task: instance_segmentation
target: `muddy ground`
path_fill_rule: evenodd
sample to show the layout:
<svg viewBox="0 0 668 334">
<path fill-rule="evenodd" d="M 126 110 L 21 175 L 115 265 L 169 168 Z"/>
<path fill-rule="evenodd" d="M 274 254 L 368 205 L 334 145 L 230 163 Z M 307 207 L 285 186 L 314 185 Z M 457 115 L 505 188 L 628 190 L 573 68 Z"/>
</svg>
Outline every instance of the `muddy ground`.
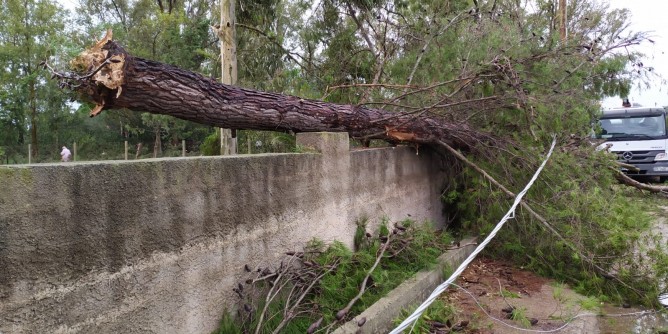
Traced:
<svg viewBox="0 0 668 334">
<path fill-rule="evenodd" d="M 652 333 L 668 334 L 668 316 L 664 314 L 637 314 L 644 311 L 635 308 L 606 305 L 578 294 L 566 286 L 503 262 L 483 258 L 474 260 L 456 282 L 469 293 L 455 288 L 440 296 L 457 309 L 456 321 L 452 325 L 467 324 L 464 328 L 457 328 L 460 333 L 498 334 L 523 333 L 534 331 L 548 331 L 556 333 Z M 516 320 L 508 319 L 511 308 L 515 308 Z M 489 315 L 485 314 L 473 298 L 478 301 Z M 499 320 L 493 320 L 490 316 L 494 317 Z"/>
</svg>

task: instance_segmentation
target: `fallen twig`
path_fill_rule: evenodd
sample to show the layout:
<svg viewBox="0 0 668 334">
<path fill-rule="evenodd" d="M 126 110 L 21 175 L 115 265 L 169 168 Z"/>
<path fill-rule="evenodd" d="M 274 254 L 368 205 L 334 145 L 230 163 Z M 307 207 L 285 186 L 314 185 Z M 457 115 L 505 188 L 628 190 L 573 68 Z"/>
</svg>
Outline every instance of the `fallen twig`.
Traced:
<svg viewBox="0 0 668 334">
<path fill-rule="evenodd" d="M 619 161 L 615 162 L 620 166 L 627 169 L 635 172 L 639 172 L 640 170 L 639 168 L 633 165 L 625 163 Z"/>
<path fill-rule="evenodd" d="M 633 179 L 622 172 L 616 169 L 611 167 L 611 168 L 615 173 L 615 177 L 621 182 L 625 184 L 642 190 L 646 190 L 651 192 L 656 193 L 664 197 L 668 197 L 668 186 L 655 186 L 640 182 Z"/>
<path fill-rule="evenodd" d="M 270 304 L 273 299 L 280 291 L 283 286 L 278 287 L 281 279 L 285 271 L 280 271 L 276 279 L 272 285 L 267 295 L 266 299 L 265 304 L 261 313 L 260 314 L 257 326 L 254 334 L 259 334 L 263 324 L 263 320 Z M 293 259 L 297 258 L 293 255 L 288 261 L 286 268 L 287 271 Z M 274 289 L 277 287 L 279 288 L 274 292 Z"/>
<path fill-rule="evenodd" d="M 314 279 L 312 281 L 292 306 L 288 308 L 286 303 L 286 310 L 285 308 L 284 316 L 282 320 L 272 333 L 275 334 L 279 333 L 286 324 L 293 319 L 296 315 L 294 311 L 299 306 L 301 302 L 307 295 L 314 286 L 317 283 L 326 275 L 338 267 L 339 262 L 337 261 L 332 265 L 324 272 L 318 276 Z M 322 317 L 320 320 L 312 325 L 312 327 L 317 324 L 313 329 L 308 331 L 315 331 L 322 321 Z"/>
<path fill-rule="evenodd" d="M 390 244 L 392 233 L 389 233 L 386 240 L 377 256 L 376 260 L 374 264 L 370 269 L 364 279 L 361 285 L 359 293 L 342 309 L 337 312 L 336 317 L 337 320 L 342 320 L 350 310 L 356 301 L 358 301 L 364 293 L 366 289 L 367 282 L 373 272 L 380 262 L 383 257 L 383 255 L 389 244 Z"/>
<path fill-rule="evenodd" d="M 503 292 L 503 288 L 501 282 L 497 277 L 496 279 L 499 285 L 499 294 L 503 299 L 504 301 L 508 306 L 511 310 L 514 309 L 516 308 L 510 304 L 507 300 L 506 297 Z"/>
</svg>

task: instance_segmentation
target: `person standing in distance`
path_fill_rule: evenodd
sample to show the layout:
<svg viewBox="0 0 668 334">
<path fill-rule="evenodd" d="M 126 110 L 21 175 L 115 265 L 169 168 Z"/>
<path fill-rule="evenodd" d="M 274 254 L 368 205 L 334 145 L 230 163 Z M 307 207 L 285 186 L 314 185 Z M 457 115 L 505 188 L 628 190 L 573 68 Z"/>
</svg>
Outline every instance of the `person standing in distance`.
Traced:
<svg viewBox="0 0 668 334">
<path fill-rule="evenodd" d="M 65 146 L 63 146 L 60 154 L 61 156 L 61 161 L 66 162 L 70 161 L 70 159 L 72 155 L 69 149 Z"/>
</svg>

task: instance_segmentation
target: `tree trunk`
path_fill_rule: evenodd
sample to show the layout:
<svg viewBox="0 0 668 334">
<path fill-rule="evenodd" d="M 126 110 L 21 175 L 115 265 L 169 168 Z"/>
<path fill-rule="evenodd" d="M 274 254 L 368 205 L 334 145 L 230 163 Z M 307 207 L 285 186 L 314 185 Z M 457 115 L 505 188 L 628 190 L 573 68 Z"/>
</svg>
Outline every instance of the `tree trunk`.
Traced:
<svg viewBox="0 0 668 334">
<path fill-rule="evenodd" d="M 217 27 L 212 27 L 219 39 L 221 51 L 221 82 L 225 84 L 235 85 L 237 80 L 236 36 L 236 29 L 235 0 L 220 0 L 220 25 Z M 221 128 L 220 133 L 221 155 L 232 155 L 236 154 L 236 138 L 233 138 L 231 129 L 225 129 Z"/>
<path fill-rule="evenodd" d="M 31 126 L 30 130 L 31 134 L 31 154 L 34 160 L 37 157 L 39 150 L 38 144 L 37 119 L 36 95 L 35 84 L 34 80 L 30 78 L 29 89 L 29 102 L 30 114 Z"/>
<path fill-rule="evenodd" d="M 209 78 L 162 63 L 131 56 L 113 40 L 108 31 L 108 36 L 91 49 L 85 51 L 71 63 L 74 68 L 90 70 L 88 74 L 82 76 L 58 74 L 63 84 L 79 92 L 82 97 L 96 103 L 91 117 L 106 109 L 122 108 L 166 115 L 203 124 L 225 128 L 279 131 L 306 132 L 328 131 L 333 132 L 348 132 L 352 138 L 364 140 L 381 139 L 393 142 L 433 143 L 437 138 L 459 148 L 468 148 L 476 142 L 494 140 L 491 136 L 475 130 L 464 123 L 452 123 L 436 116 L 402 114 L 353 105 L 343 105 L 260 91 L 223 84 Z"/>
</svg>

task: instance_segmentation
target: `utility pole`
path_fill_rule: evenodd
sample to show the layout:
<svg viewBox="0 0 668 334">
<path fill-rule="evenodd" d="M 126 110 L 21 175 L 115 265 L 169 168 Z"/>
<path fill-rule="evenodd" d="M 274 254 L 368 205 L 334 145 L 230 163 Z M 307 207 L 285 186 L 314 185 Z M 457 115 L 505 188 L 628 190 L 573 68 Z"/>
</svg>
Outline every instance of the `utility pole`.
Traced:
<svg viewBox="0 0 668 334">
<path fill-rule="evenodd" d="M 237 81 L 236 35 L 235 22 L 236 24 L 235 11 L 235 0 L 221 0 L 220 25 L 212 27 L 219 39 L 221 46 L 221 82 L 224 84 L 235 85 Z M 225 155 L 236 154 L 236 135 L 235 130 L 220 128 L 221 146 L 221 155 Z"/>
<path fill-rule="evenodd" d="M 558 0 L 558 11 L 559 25 L 560 39 L 562 42 L 566 42 L 567 38 L 567 1 L 565 0 Z"/>
</svg>

